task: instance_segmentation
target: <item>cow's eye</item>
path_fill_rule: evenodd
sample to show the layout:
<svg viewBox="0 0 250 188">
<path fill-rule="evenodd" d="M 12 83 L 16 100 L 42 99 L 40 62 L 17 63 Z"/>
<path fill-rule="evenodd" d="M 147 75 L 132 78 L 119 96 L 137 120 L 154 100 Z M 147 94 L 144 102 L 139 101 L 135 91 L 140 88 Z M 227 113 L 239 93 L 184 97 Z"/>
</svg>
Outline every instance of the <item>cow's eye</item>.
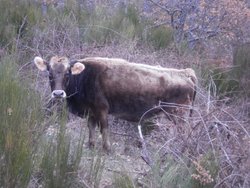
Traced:
<svg viewBox="0 0 250 188">
<path fill-rule="evenodd" d="M 51 83 L 54 79 L 52 75 L 49 75 L 49 80 Z"/>
</svg>

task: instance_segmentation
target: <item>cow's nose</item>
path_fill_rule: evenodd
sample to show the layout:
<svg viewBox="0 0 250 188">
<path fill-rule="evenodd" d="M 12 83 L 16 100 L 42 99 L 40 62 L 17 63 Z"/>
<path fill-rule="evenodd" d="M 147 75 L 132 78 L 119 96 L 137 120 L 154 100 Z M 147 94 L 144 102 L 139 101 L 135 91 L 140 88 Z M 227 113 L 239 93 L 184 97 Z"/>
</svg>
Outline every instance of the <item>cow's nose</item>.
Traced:
<svg viewBox="0 0 250 188">
<path fill-rule="evenodd" d="M 64 90 L 54 90 L 52 93 L 52 98 L 65 98 L 66 96 L 66 94 Z"/>
</svg>

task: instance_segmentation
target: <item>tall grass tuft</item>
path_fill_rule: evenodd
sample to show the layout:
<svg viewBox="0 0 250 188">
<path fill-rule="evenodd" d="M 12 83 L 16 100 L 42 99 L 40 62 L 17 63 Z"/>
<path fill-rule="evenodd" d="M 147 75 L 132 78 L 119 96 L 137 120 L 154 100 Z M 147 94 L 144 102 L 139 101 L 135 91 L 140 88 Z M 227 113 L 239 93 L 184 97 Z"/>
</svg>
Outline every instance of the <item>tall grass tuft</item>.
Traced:
<svg viewBox="0 0 250 188">
<path fill-rule="evenodd" d="M 82 156 L 83 152 L 83 142 L 84 140 L 83 129 L 80 130 L 79 137 L 75 143 L 71 142 L 74 140 L 68 131 L 66 126 L 67 120 L 67 109 L 64 103 L 64 108 L 61 109 L 55 117 L 55 121 L 46 134 L 44 134 L 42 141 L 42 146 L 40 154 L 41 158 L 40 164 L 37 170 L 41 174 L 42 178 L 41 183 L 46 187 L 76 187 L 82 185 L 78 181 L 78 171 Z"/>
<path fill-rule="evenodd" d="M 239 81 L 235 76 L 235 71 L 234 67 L 220 67 L 216 64 L 210 63 L 205 63 L 205 61 L 201 68 L 201 74 L 204 79 L 204 84 L 208 87 L 207 90 L 214 96 L 219 98 L 228 97 L 232 97 L 240 93 L 240 86 Z"/>
<path fill-rule="evenodd" d="M 150 29 L 149 28 L 147 34 L 146 38 L 146 42 L 147 40 L 150 45 L 151 45 L 157 50 L 165 48 L 169 46 L 173 40 L 173 30 L 169 27 L 162 25 L 160 26 L 154 27 Z"/>
<path fill-rule="evenodd" d="M 25 83 L 21 83 L 17 74 L 16 73 L 16 59 L 12 56 L 7 56 L 0 61 L 0 97 L 1 95 L 0 104 L 0 123 L 1 121 L 0 132 L 0 185 L 4 187 L 24 187 L 28 184 L 32 171 L 35 147 L 34 149 L 34 144 L 39 133 L 39 123 L 41 120 L 41 111 L 39 111 L 39 98 L 31 91 L 26 88 L 28 88 Z"/>
</svg>

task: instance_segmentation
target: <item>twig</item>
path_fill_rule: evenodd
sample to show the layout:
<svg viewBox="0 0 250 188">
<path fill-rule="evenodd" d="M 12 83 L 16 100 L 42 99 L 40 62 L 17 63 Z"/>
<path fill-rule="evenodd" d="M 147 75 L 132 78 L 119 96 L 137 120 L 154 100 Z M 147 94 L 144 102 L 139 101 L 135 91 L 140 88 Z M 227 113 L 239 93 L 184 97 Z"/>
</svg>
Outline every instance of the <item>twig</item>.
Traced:
<svg viewBox="0 0 250 188">
<path fill-rule="evenodd" d="M 93 188 L 87 184 L 83 178 L 80 179 L 80 180 L 84 185 L 85 186 L 88 188 Z"/>
<path fill-rule="evenodd" d="M 22 30 L 24 27 L 26 23 L 27 15 L 23 18 L 21 26 L 19 27 L 18 34 L 17 38 L 16 49 L 18 48 L 19 40 L 21 36 Z"/>
<path fill-rule="evenodd" d="M 219 136 L 218 136 L 220 147 L 222 150 L 227 159 L 227 161 L 231 164 L 229 165 L 233 166 L 232 162 L 229 157 L 223 146 L 222 140 L 221 139 L 220 132 L 216 123 L 215 126 L 217 133 Z M 215 118 L 216 118 L 214 115 L 212 116 Z"/>
<path fill-rule="evenodd" d="M 140 138 L 140 140 L 142 144 L 142 149 L 141 156 L 144 161 L 151 167 L 153 166 L 153 163 L 148 151 L 146 147 L 146 146 L 143 136 L 141 129 L 141 125 L 139 123 L 138 128 L 138 130 Z"/>
<path fill-rule="evenodd" d="M 175 137 L 172 138 L 168 140 L 158 149 L 156 153 L 159 153 L 161 149 L 165 147 L 168 143 L 177 138 Z"/>
<path fill-rule="evenodd" d="M 32 62 L 28 62 L 23 65 L 19 68 L 17 72 L 19 73 L 23 70 L 22 69 L 32 64 L 34 62 L 30 61 Z"/>
</svg>

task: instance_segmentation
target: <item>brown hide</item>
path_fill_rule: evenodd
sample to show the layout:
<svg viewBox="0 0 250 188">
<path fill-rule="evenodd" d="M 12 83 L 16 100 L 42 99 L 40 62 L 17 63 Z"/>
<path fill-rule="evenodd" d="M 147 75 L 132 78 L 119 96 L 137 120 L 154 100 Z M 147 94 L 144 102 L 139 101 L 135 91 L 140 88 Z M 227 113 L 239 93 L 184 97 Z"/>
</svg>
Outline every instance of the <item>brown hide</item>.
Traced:
<svg viewBox="0 0 250 188">
<path fill-rule="evenodd" d="M 144 113 L 161 102 L 181 104 L 188 105 L 192 105 L 195 91 L 195 87 L 197 80 L 195 73 L 192 69 L 173 69 L 151 66 L 142 64 L 130 63 L 121 59 L 97 58 L 86 58 L 78 61 L 82 63 L 86 66 L 90 65 L 99 67 L 98 71 L 100 75 L 97 81 L 101 88 L 100 89 L 104 99 L 106 99 L 109 106 L 109 112 L 117 117 L 131 121 L 138 121 Z M 152 110 L 152 114 L 148 112 L 148 117 L 154 114 Z M 170 113 L 169 109 L 173 108 L 164 108 Z"/>
</svg>

